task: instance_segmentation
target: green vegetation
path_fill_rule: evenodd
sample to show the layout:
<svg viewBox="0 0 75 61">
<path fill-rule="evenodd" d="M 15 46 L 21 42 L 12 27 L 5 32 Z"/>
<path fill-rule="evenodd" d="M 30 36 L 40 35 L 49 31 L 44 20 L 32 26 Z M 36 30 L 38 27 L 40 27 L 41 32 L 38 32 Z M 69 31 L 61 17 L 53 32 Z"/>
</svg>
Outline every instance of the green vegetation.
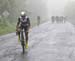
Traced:
<svg viewBox="0 0 75 61">
<path fill-rule="evenodd" d="M 1 26 L 0 29 L 0 35 L 1 35 L 13 32 L 14 30 L 15 32 L 15 28 L 11 25 L 6 25 L 8 26 Z"/>
<path fill-rule="evenodd" d="M 0 35 L 1 35 L 13 32 L 15 31 L 15 26 L 17 21 L 17 17 L 19 17 L 21 11 L 26 11 L 27 14 L 30 18 L 31 23 L 32 27 L 36 26 L 37 24 L 37 18 L 38 14 L 42 19 L 45 19 L 46 15 L 47 17 L 46 13 L 47 13 L 46 9 L 45 5 L 46 6 L 42 0 L 41 1 L 39 0 L 0 0 Z M 34 4 L 34 2 L 35 2 L 35 3 Z M 39 4 L 39 5 L 38 6 L 38 4 Z M 15 20 L 16 20 L 16 21 L 15 22 Z M 42 23 L 42 20 L 41 21 Z"/>
<path fill-rule="evenodd" d="M 0 35 L 1 35 L 13 32 L 14 30 L 15 32 L 15 23 L 11 22 L 13 23 L 10 22 L 6 19 L 2 18 L 1 20 L 0 18 Z"/>
</svg>

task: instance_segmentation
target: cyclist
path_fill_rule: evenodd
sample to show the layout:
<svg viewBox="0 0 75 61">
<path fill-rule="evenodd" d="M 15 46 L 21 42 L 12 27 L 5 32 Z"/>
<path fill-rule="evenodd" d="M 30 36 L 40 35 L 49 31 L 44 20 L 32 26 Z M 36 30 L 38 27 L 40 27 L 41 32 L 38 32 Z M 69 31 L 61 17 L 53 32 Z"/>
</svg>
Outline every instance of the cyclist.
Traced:
<svg viewBox="0 0 75 61">
<path fill-rule="evenodd" d="M 51 18 L 53 24 L 55 21 L 55 17 L 53 16 Z"/>
<path fill-rule="evenodd" d="M 59 23 L 60 22 L 59 17 L 60 16 L 56 16 L 56 22 Z"/>
<path fill-rule="evenodd" d="M 24 29 L 26 41 L 25 47 L 28 48 L 28 35 L 30 27 L 30 20 L 24 11 L 22 11 L 20 17 L 18 19 L 17 26 L 16 24 L 16 29 L 17 33 L 19 36 L 20 38 L 20 30 L 23 30 Z"/>
</svg>

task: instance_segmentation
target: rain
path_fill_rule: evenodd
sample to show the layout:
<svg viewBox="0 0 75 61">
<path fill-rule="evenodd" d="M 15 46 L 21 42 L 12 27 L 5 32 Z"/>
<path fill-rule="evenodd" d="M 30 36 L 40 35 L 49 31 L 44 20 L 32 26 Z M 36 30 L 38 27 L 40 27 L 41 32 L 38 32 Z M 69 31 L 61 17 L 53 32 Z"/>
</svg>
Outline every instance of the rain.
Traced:
<svg viewBox="0 0 75 61">
<path fill-rule="evenodd" d="M 74 13 L 75 9 L 75 1 L 73 0 L 0 0 L 0 61 L 75 61 L 75 11 Z M 17 30 L 16 29 L 18 21 L 19 18 L 22 21 L 22 18 L 19 17 L 21 17 L 23 16 L 21 16 L 21 12 L 23 12 L 23 10 L 26 14 L 25 20 L 27 20 L 29 17 L 30 23 L 31 24 L 29 30 L 26 32 L 30 33 L 28 35 L 29 40 L 28 38 L 28 47 L 26 50 L 26 42 L 25 44 L 25 51 L 24 51 L 25 53 L 23 54 L 21 37 L 19 39 L 18 35 L 19 37 L 19 34 L 17 34 Z M 21 29 L 20 33 L 21 34 L 23 34 L 21 33 L 23 30 Z M 25 36 L 24 33 L 25 32 L 23 32 L 24 37 Z M 21 27 L 19 27 L 20 30 Z M 26 41 L 26 37 L 25 40 Z M 21 24 L 22 26 L 22 23 Z M 20 35 L 21 36 L 23 35 L 21 35 Z"/>
</svg>

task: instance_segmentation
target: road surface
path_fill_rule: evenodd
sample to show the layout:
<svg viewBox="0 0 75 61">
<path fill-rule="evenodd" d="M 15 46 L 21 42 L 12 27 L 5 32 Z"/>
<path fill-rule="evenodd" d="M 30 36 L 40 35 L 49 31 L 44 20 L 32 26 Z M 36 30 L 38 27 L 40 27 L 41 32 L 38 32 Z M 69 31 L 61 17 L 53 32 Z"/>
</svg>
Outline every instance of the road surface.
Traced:
<svg viewBox="0 0 75 61">
<path fill-rule="evenodd" d="M 63 24 L 61 23 L 57 24 L 57 23 L 52 24 L 49 22 L 47 22 L 43 24 L 38 27 L 34 27 L 30 33 L 29 36 L 29 47 L 26 51 L 24 55 L 22 53 L 22 49 L 19 42 L 17 40 L 17 35 L 16 37 L 15 33 L 10 34 L 2 36 L 0 36 L 0 61 L 75 61 L 75 30 L 73 25 L 68 22 L 67 22 Z"/>
</svg>

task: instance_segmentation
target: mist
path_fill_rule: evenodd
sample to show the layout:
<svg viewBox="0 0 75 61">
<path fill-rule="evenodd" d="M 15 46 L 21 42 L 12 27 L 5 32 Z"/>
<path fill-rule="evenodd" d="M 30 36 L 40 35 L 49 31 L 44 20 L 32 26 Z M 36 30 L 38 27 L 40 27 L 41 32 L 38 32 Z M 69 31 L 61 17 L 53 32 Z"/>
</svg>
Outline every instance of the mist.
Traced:
<svg viewBox="0 0 75 61">
<path fill-rule="evenodd" d="M 48 8 L 48 15 L 50 15 L 59 16 L 64 15 L 64 8 L 66 5 L 68 1 L 69 0 L 48 0 L 47 6 Z"/>
<path fill-rule="evenodd" d="M 75 9 L 75 1 L 73 0 L 0 0 L 0 21 L 1 29 L 6 30 L 4 29 L 6 28 L 3 29 L 3 27 L 8 27 L 11 25 L 10 29 L 12 26 L 15 31 L 15 26 L 19 16 L 20 16 L 20 12 L 22 11 L 26 11 L 27 15 L 28 16 L 29 16 L 32 26 L 33 27 L 35 27 L 37 24 L 37 17 L 40 16 L 41 20 L 40 21 L 41 23 L 40 24 L 47 21 L 51 21 L 51 16 L 67 16 L 69 22 L 70 20 L 70 23 L 75 24 L 75 11 L 74 13 Z M 11 23 L 15 24 L 14 27 L 13 27 Z M 7 32 L 9 30 L 2 32 L 1 33 Z"/>
</svg>

